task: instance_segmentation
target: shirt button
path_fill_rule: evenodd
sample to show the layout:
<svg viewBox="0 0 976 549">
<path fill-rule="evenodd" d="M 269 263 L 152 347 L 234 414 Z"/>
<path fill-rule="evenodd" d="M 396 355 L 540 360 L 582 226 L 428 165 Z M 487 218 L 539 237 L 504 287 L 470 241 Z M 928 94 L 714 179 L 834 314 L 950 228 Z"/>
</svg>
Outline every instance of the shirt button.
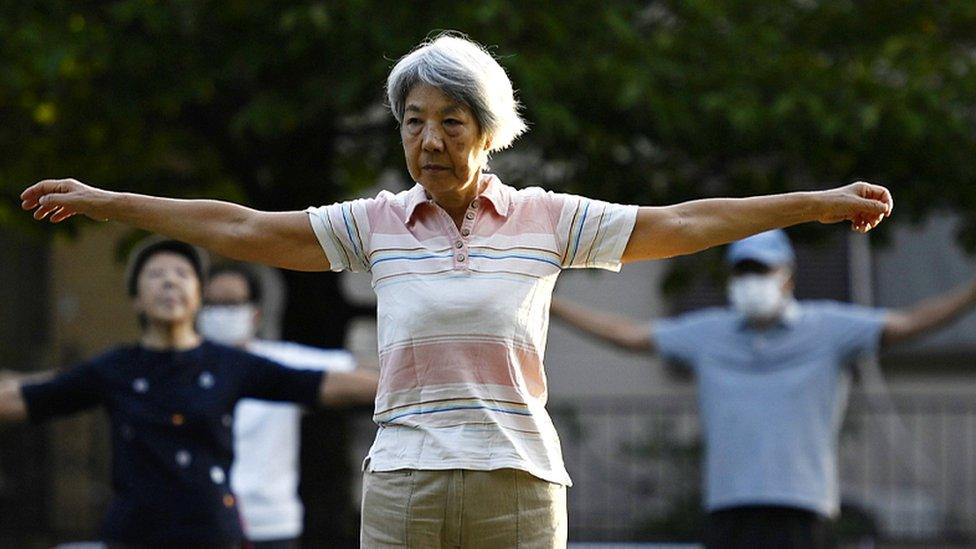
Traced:
<svg viewBox="0 0 976 549">
<path fill-rule="evenodd" d="M 200 374 L 198 379 L 198 383 L 201 388 L 205 389 L 209 389 L 214 386 L 215 381 L 214 377 L 209 371 L 205 371 Z"/>
<path fill-rule="evenodd" d="M 478 200 L 474 200 L 471 204 L 470 206 L 472 209 L 476 209 L 479 207 L 479 203 Z"/>
<path fill-rule="evenodd" d="M 456 257 L 457 261 L 459 262 L 463 262 L 466 260 L 466 256 L 463 254 L 458 254 Z"/>
<path fill-rule="evenodd" d="M 470 230 L 466 228 L 464 229 L 462 229 L 461 232 L 462 236 L 469 236 L 470 234 Z"/>
<path fill-rule="evenodd" d="M 474 212 L 468 212 L 465 216 L 465 218 L 469 220 L 473 220 L 475 216 Z"/>
<path fill-rule="evenodd" d="M 459 240 L 455 243 L 455 247 L 459 249 L 463 248 L 463 242 Z"/>
<path fill-rule="evenodd" d="M 210 470 L 210 474 L 212 481 L 216 484 L 223 484 L 226 479 L 226 476 L 224 472 L 221 468 L 217 466 L 213 466 Z"/>
<path fill-rule="evenodd" d="M 192 455 L 187 450 L 181 450 L 176 453 L 175 459 L 177 463 L 181 468 L 185 468 L 189 467 L 192 461 Z"/>
<path fill-rule="evenodd" d="M 132 384 L 133 390 L 137 393 L 141 394 L 145 394 L 149 389 L 149 385 L 148 381 L 144 378 L 136 378 Z"/>
</svg>

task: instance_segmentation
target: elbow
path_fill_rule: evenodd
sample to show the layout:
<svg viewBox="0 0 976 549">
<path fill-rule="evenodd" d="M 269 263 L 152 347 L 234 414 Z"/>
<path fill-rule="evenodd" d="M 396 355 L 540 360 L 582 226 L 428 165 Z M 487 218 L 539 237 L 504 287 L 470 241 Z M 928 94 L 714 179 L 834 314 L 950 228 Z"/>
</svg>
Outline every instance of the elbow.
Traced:
<svg viewBox="0 0 976 549">
<path fill-rule="evenodd" d="M 679 204 L 661 209 L 663 213 L 658 220 L 652 234 L 648 236 L 657 242 L 657 252 L 652 259 L 664 259 L 696 253 L 709 247 L 706 231 L 704 229 L 707 220 L 702 220 L 684 204 Z"/>
<path fill-rule="evenodd" d="M 667 233 L 672 244 L 668 257 L 687 255 L 697 253 L 709 248 L 713 244 L 709 239 L 707 230 L 708 220 L 697 217 L 679 205 L 668 220 Z"/>
<path fill-rule="evenodd" d="M 252 257 L 248 252 L 259 248 L 255 244 L 255 239 L 260 233 L 257 216 L 250 211 L 245 210 L 228 217 L 215 233 L 213 249 L 221 255 L 234 260 L 251 261 Z"/>
</svg>

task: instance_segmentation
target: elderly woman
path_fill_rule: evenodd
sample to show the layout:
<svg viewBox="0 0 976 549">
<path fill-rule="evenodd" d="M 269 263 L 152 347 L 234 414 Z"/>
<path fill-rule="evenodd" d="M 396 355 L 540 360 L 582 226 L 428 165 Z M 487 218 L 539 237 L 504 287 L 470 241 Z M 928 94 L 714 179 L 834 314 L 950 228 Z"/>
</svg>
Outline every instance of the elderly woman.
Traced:
<svg viewBox="0 0 976 549">
<path fill-rule="evenodd" d="M 377 297 L 381 376 L 374 417 L 380 428 L 364 465 L 362 545 L 366 547 L 560 547 L 567 542 L 565 487 L 571 484 L 561 457 L 559 440 L 546 411 L 547 387 L 543 364 L 551 293 L 558 274 L 565 268 L 619 269 L 622 263 L 688 254 L 763 231 L 804 222 L 852 222 L 855 230 L 869 231 L 891 212 L 892 200 L 885 188 L 860 182 L 833 190 L 740 199 L 710 199 L 663 207 L 623 206 L 534 188 L 514 189 L 484 170 L 490 153 L 508 147 L 525 129 L 511 83 L 502 67 L 481 45 L 449 33 L 421 45 L 397 62 L 386 83 L 390 108 L 399 125 L 407 169 L 416 186 L 407 191 L 299 211 L 270 213 L 219 201 L 166 199 L 97 189 L 71 179 L 41 181 L 23 192 L 23 207 L 56 223 L 78 213 L 97 219 L 118 221 L 207 247 L 225 256 L 303 271 L 346 270 L 370 272 Z"/>
<path fill-rule="evenodd" d="M 243 398 L 297 403 L 309 406 L 354 404 L 368 401 L 375 395 L 376 377 L 367 371 L 331 372 L 292 369 L 237 349 L 204 341 L 195 328 L 206 271 L 206 260 L 192 245 L 172 240 L 150 239 L 131 254 L 126 286 L 142 330 L 137 344 L 120 346 L 51 378 L 35 383 L 25 379 L 0 382 L 0 423 L 28 420 L 40 422 L 98 407 L 106 409 L 111 423 L 113 497 L 104 518 L 101 537 L 111 548 L 145 547 L 239 547 L 243 539 L 238 504 L 227 478 L 233 459 L 232 435 L 234 405 Z"/>
</svg>

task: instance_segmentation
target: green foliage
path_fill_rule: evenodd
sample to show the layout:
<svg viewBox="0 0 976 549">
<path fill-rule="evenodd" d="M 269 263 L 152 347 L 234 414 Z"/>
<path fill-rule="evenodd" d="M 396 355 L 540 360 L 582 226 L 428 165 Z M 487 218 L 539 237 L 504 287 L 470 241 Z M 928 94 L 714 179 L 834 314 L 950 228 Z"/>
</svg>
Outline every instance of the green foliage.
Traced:
<svg viewBox="0 0 976 549">
<path fill-rule="evenodd" d="M 533 158 L 554 169 L 510 170 L 513 184 L 541 184 L 624 202 L 661 203 L 710 195 L 740 195 L 833 185 L 860 178 L 887 183 L 895 189 L 899 218 L 912 219 L 948 208 L 962 213 L 964 242 L 976 248 L 976 107 L 976 4 L 966 1 L 925 2 L 780 0 L 588 1 L 374 2 L 138 0 L 87 2 L 40 0 L 0 4 L 0 194 L 0 224 L 29 224 L 29 217 L 16 212 L 18 191 L 38 178 L 70 175 L 108 187 L 181 196 L 210 196 L 234 199 L 269 208 L 294 208 L 336 200 L 371 184 L 387 167 L 405 173 L 392 117 L 379 115 L 384 79 L 393 61 L 435 29 L 459 29 L 493 48 L 514 79 L 533 129 L 513 150 L 496 158 L 500 169 Z"/>
</svg>

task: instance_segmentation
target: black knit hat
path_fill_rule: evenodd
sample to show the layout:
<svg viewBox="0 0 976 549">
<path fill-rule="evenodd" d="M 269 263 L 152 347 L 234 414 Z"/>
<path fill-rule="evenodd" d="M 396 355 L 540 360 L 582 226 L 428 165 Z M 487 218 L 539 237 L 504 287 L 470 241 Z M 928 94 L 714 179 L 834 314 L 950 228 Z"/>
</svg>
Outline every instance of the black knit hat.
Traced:
<svg viewBox="0 0 976 549">
<path fill-rule="evenodd" d="M 209 263 L 206 253 L 202 250 L 192 245 L 177 240 L 167 239 L 157 236 L 149 236 L 136 246 L 130 254 L 126 271 L 126 284 L 129 297 L 135 297 L 138 292 L 138 277 L 145 264 L 150 258 L 159 253 L 172 253 L 183 256 L 191 263 L 200 283 L 201 291 L 206 283 L 206 279 Z"/>
</svg>

